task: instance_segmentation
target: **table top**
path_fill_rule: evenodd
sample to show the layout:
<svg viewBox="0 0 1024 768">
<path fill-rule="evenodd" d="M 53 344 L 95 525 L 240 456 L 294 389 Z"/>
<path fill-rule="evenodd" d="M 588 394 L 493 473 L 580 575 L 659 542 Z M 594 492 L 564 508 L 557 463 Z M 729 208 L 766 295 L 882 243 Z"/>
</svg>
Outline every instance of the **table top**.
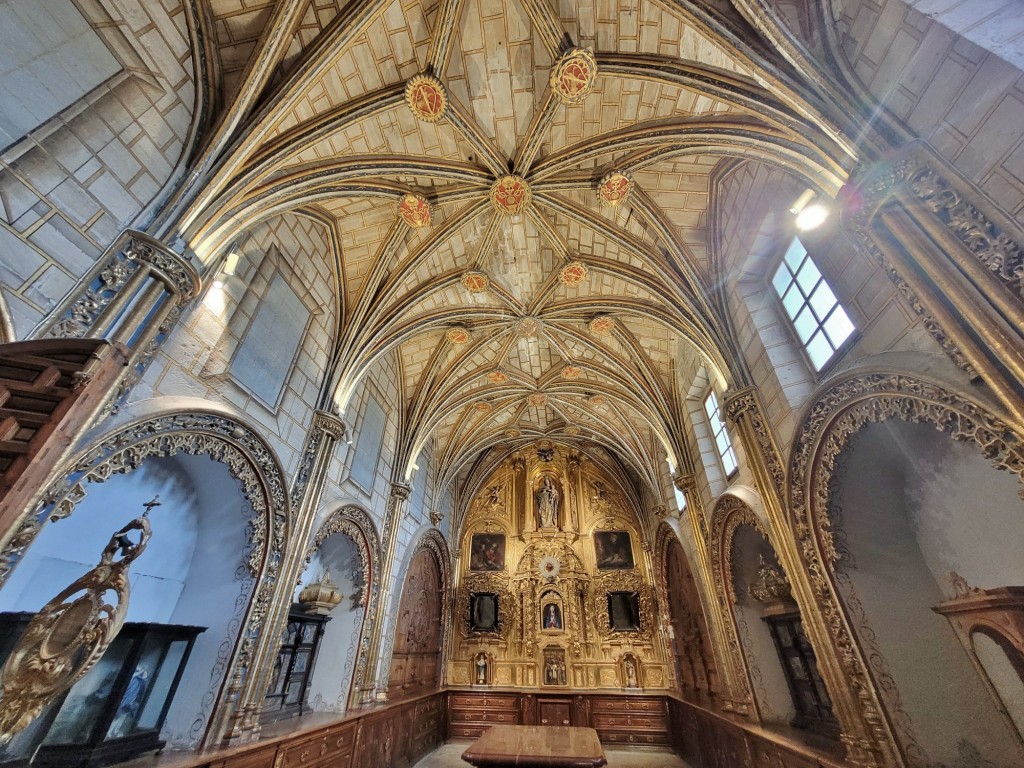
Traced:
<svg viewBox="0 0 1024 768">
<path fill-rule="evenodd" d="M 504 725 L 492 726 L 461 755 L 464 760 L 475 766 L 518 766 L 524 768 L 598 768 L 607 764 L 597 733 L 592 728 Z"/>
</svg>

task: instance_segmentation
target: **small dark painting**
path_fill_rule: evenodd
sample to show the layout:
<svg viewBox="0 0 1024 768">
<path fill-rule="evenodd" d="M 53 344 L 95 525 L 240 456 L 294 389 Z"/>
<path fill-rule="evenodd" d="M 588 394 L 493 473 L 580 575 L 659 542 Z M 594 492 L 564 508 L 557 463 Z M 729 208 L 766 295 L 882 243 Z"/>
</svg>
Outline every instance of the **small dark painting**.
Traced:
<svg viewBox="0 0 1024 768">
<path fill-rule="evenodd" d="M 493 593 L 470 593 L 470 614 L 469 619 L 471 632 L 495 632 L 498 628 L 498 596 Z"/>
<path fill-rule="evenodd" d="M 594 534 L 596 558 L 596 564 L 599 569 L 630 569 L 634 567 L 634 563 L 629 532 L 623 531 L 599 531 Z"/>
<path fill-rule="evenodd" d="M 502 571 L 505 567 L 505 535 L 501 533 L 474 533 L 471 540 L 470 571 Z"/>
<path fill-rule="evenodd" d="M 608 592 L 608 612 L 610 628 L 615 631 L 638 631 L 640 627 L 639 597 L 637 592 Z"/>
</svg>

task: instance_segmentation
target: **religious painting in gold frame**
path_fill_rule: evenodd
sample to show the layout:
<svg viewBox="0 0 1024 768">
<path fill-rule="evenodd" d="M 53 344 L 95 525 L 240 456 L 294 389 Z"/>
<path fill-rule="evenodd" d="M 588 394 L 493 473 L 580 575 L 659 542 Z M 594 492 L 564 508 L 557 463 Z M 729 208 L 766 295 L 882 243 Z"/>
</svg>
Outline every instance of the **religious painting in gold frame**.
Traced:
<svg viewBox="0 0 1024 768">
<path fill-rule="evenodd" d="M 635 566 L 629 532 L 620 530 L 612 531 L 598 531 L 594 533 L 595 556 L 597 568 L 601 570 L 622 570 L 631 569 Z"/>
<path fill-rule="evenodd" d="M 503 571 L 505 567 L 505 559 L 506 539 L 504 533 L 474 533 L 471 538 L 470 559 L 470 570 L 476 572 L 490 572 Z"/>
</svg>

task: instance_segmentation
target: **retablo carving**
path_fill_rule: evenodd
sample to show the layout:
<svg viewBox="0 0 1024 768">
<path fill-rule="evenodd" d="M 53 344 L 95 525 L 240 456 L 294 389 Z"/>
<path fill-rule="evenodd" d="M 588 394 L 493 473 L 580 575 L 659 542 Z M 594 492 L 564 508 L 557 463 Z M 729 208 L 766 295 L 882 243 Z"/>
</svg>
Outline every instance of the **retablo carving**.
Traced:
<svg viewBox="0 0 1024 768">
<path fill-rule="evenodd" d="M 551 88 L 562 103 L 571 105 L 582 102 L 592 90 L 596 80 L 598 70 L 595 56 L 590 49 L 577 47 L 566 51 L 552 69 L 550 80 Z"/>
<path fill-rule="evenodd" d="M 612 171 L 605 175 L 600 181 L 597 188 L 598 197 L 602 205 L 613 207 L 617 206 L 626 200 L 633 187 L 633 181 L 629 174 L 621 171 Z"/>
<path fill-rule="evenodd" d="M 495 209 L 507 215 L 516 215 L 522 212 L 529 204 L 532 198 L 532 192 L 527 182 L 521 176 L 509 174 L 500 178 L 492 185 L 490 192 L 490 200 Z"/>
<path fill-rule="evenodd" d="M 130 594 L 128 571 L 131 564 L 145 549 L 151 535 L 148 512 L 160 503 L 154 498 L 143 514 L 115 532 L 101 554 L 99 564 L 63 590 L 46 604 L 31 621 L 0 672 L 0 744 L 6 744 L 38 716 L 40 712 L 84 676 L 101 658 L 122 627 L 127 613 Z M 132 532 L 139 532 L 138 542 L 132 539 Z M 107 602 L 111 594 L 114 602 Z"/>
<path fill-rule="evenodd" d="M 443 85 L 439 79 L 430 75 L 418 74 L 409 80 L 406 85 L 405 94 L 406 101 L 413 115 L 420 120 L 431 123 L 436 122 L 443 117 L 447 107 L 447 96 Z"/>
<path fill-rule="evenodd" d="M 426 198 L 421 195 L 406 192 L 399 201 L 398 209 L 400 215 L 407 225 L 414 228 L 419 228 L 431 225 L 431 208 Z"/>
</svg>

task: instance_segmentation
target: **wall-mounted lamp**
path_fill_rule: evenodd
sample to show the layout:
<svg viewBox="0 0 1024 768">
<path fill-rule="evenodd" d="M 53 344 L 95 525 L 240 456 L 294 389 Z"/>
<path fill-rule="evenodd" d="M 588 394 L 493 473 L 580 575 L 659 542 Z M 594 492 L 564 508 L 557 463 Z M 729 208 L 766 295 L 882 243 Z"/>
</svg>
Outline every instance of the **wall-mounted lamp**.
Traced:
<svg viewBox="0 0 1024 768">
<path fill-rule="evenodd" d="M 823 225 L 829 214 L 829 209 L 821 203 L 815 201 L 816 193 L 813 189 L 806 189 L 790 208 L 790 213 L 794 215 L 797 229 L 801 231 L 808 231 Z"/>
<path fill-rule="evenodd" d="M 222 288 L 224 284 L 224 276 L 233 276 L 236 272 L 240 257 L 237 251 L 231 251 L 227 256 L 217 277 L 212 284 L 217 288 Z"/>
</svg>

